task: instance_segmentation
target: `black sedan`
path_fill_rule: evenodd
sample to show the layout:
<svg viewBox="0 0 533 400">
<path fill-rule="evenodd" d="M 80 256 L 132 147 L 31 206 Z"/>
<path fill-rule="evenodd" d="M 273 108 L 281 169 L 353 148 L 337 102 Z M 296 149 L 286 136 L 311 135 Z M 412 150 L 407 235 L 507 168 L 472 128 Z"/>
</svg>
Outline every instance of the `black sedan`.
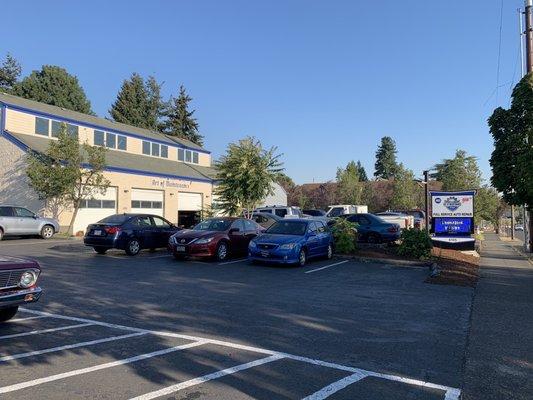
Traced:
<svg viewBox="0 0 533 400">
<path fill-rule="evenodd" d="M 338 217 L 346 219 L 350 222 L 356 223 L 360 241 L 365 241 L 369 243 L 388 243 L 393 242 L 399 239 L 401 233 L 399 224 L 396 224 L 387 222 L 373 214 L 367 213 L 363 213 L 359 214 L 345 214 Z"/>
<path fill-rule="evenodd" d="M 100 254 L 105 254 L 108 249 L 115 248 L 123 250 L 129 255 L 135 255 L 139 253 L 141 249 L 147 249 L 154 250 L 157 248 L 163 248 L 167 246 L 169 238 L 180 229 L 165 219 L 159 216 L 146 214 L 117 214 L 105 218 L 97 223 L 88 226 L 84 238 L 84 242 L 86 246 L 93 247 L 96 252 Z"/>
</svg>

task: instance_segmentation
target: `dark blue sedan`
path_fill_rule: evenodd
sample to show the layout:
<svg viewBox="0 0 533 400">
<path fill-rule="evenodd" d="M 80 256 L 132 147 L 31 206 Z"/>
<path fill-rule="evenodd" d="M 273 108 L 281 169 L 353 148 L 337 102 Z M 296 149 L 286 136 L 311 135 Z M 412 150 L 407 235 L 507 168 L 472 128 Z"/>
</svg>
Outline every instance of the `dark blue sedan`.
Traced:
<svg viewBox="0 0 533 400">
<path fill-rule="evenodd" d="M 359 214 L 345 214 L 340 216 L 339 218 L 343 218 L 353 223 L 357 224 L 357 228 L 359 236 L 359 240 L 370 243 L 388 243 L 393 242 L 399 239 L 401 233 L 400 226 L 397 224 L 387 222 L 373 214 L 367 213 L 363 213 Z"/>
<path fill-rule="evenodd" d="M 159 216 L 147 214 L 117 214 L 105 218 L 97 223 L 88 226 L 84 238 L 84 244 L 93 248 L 98 254 L 105 254 L 109 249 L 114 248 L 125 250 L 128 255 L 135 255 L 139 253 L 141 249 L 152 249 L 167 247 L 168 242 L 170 237 L 180 229 L 165 219 Z"/>
<path fill-rule="evenodd" d="M 305 265 L 308 259 L 318 257 L 325 257 L 329 259 L 333 256 L 333 248 L 334 242 L 333 237 L 327 226 L 323 221 L 302 219 L 285 219 L 275 223 L 264 233 L 251 240 L 249 246 L 249 259 L 253 261 L 260 261 L 287 264 L 298 264 L 301 266 Z"/>
</svg>

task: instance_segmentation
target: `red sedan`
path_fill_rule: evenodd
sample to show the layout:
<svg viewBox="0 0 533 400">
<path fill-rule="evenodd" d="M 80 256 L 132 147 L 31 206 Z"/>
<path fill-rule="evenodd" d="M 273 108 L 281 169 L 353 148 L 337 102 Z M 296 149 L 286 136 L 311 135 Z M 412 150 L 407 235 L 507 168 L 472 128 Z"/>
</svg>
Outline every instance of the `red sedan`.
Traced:
<svg viewBox="0 0 533 400">
<path fill-rule="evenodd" d="M 176 259 L 182 259 L 188 256 L 199 257 L 213 257 L 219 261 L 226 260 L 231 255 L 247 255 L 249 241 L 260 233 L 265 229 L 253 221 L 245 218 L 222 217 L 208 219 L 203 221 L 190 230 L 183 230 L 176 233 L 170 237 L 169 244 L 169 249 Z"/>
<path fill-rule="evenodd" d="M 6 256 L 0 256 L 0 322 L 6 321 L 14 317 L 18 310 L 19 305 L 35 302 L 41 297 L 42 290 L 37 285 L 37 280 L 41 271 L 39 264 L 35 261 L 22 258 Z"/>
</svg>

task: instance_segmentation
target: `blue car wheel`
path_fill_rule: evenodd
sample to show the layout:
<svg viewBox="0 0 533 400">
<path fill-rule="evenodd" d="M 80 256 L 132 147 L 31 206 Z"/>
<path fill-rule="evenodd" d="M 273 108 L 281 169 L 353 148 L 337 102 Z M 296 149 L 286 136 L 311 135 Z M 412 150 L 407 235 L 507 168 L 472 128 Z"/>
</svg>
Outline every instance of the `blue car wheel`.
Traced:
<svg viewBox="0 0 533 400">
<path fill-rule="evenodd" d="M 305 266 L 307 257 L 306 253 L 304 249 L 301 249 L 299 253 L 298 260 L 298 264 L 301 266 Z"/>
</svg>

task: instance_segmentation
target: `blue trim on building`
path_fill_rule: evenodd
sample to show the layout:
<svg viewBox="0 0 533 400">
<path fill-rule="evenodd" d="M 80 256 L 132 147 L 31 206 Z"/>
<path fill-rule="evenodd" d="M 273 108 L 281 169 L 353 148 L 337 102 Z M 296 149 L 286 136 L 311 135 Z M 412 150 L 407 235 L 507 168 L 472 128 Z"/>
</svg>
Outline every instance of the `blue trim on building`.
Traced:
<svg viewBox="0 0 533 400">
<path fill-rule="evenodd" d="M 475 189 L 470 191 L 466 191 L 450 192 L 446 192 L 430 191 L 430 195 L 435 196 L 446 196 L 459 195 L 457 196 L 466 195 L 475 195 L 476 193 Z"/>
<path fill-rule="evenodd" d="M 199 178 L 189 177 L 177 175 L 157 173 L 152 172 L 148 171 L 138 170 L 118 167 L 108 166 L 104 170 L 111 172 L 117 172 L 137 175 L 158 177 L 159 178 L 164 178 L 177 179 L 198 182 L 209 183 L 213 182 L 210 178 Z M 5 138 L 14 144 L 21 149 L 27 152 L 30 148 L 25 144 L 21 141 L 15 137 L 11 135 L 2 128 L 3 135 Z M 91 166 L 88 164 L 82 164 L 82 167 L 86 168 Z"/>
<path fill-rule="evenodd" d="M 182 148 L 206 154 L 211 154 L 210 151 L 199 149 L 176 143 L 171 143 L 146 137 L 141 135 L 96 125 L 86 122 L 46 113 L 4 102 L 0 102 L 0 103 L 12 109 L 32 114 L 32 115 L 51 119 L 59 120 L 63 122 L 73 123 L 74 124 L 108 132 L 153 142 L 169 146 L 171 147 Z"/>
</svg>

